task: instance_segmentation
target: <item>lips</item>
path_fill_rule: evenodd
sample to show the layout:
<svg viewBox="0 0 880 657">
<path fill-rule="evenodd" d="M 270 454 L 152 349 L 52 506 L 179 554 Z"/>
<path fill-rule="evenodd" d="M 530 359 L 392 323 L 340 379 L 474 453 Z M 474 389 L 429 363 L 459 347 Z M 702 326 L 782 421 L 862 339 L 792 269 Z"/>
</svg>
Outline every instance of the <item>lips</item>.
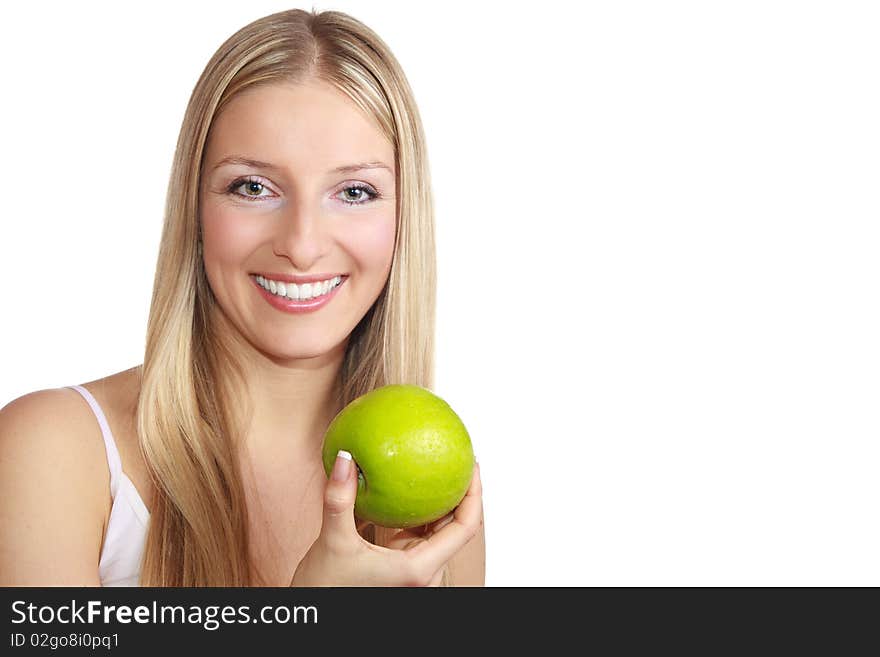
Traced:
<svg viewBox="0 0 880 657">
<path fill-rule="evenodd" d="M 319 282 L 329 280 L 338 276 L 345 279 L 348 275 L 340 272 L 325 273 L 306 275 L 294 275 L 275 272 L 261 272 L 251 272 L 251 276 L 262 276 L 263 278 L 277 282 L 292 283 L 298 284 Z"/>
<path fill-rule="evenodd" d="M 347 280 L 348 276 L 343 276 L 339 284 L 327 293 L 304 301 L 291 299 L 285 296 L 280 296 L 269 291 L 262 287 L 257 281 L 255 276 L 250 276 L 253 285 L 261 296 L 273 307 L 283 312 L 295 314 L 313 312 L 329 304 L 343 286 Z M 305 284 L 310 281 L 302 281 L 303 277 L 299 279 Z"/>
<path fill-rule="evenodd" d="M 285 296 L 295 301 L 305 301 L 326 294 L 331 290 L 338 286 L 342 282 L 342 278 L 337 276 L 331 279 L 313 283 L 304 283 L 300 284 L 271 281 L 257 275 L 256 282 L 272 293 L 283 298 Z"/>
</svg>

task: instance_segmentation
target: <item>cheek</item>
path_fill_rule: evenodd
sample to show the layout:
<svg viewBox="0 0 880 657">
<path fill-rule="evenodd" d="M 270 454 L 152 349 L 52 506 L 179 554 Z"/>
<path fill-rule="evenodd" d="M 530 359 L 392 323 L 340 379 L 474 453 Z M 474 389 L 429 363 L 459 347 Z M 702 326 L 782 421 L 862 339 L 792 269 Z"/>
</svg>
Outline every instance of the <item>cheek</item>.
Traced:
<svg viewBox="0 0 880 657">
<path fill-rule="evenodd" d="M 246 221 L 232 209 L 214 206 L 203 208 L 202 217 L 203 252 L 206 270 L 210 272 L 217 264 L 241 261 L 243 256 L 251 251 L 254 245 L 262 239 L 258 222 Z"/>
<path fill-rule="evenodd" d="M 393 256 L 395 233 L 395 220 L 394 215 L 378 218 L 374 221 L 355 223 L 349 227 L 345 237 L 346 249 L 354 258 L 362 274 L 367 274 L 381 278 L 383 283 L 390 267 Z"/>
</svg>

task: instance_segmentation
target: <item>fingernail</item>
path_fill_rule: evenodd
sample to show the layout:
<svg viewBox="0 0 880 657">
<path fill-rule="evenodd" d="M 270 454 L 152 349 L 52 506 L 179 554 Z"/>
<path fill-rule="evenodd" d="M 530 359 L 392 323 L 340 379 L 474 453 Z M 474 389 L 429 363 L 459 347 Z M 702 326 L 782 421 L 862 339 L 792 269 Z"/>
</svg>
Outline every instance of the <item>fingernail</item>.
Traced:
<svg viewBox="0 0 880 657">
<path fill-rule="evenodd" d="M 331 475 L 331 479 L 338 481 L 344 481 L 348 478 L 351 466 L 352 456 L 348 451 L 343 450 L 339 450 L 337 456 Z"/>
</svg>

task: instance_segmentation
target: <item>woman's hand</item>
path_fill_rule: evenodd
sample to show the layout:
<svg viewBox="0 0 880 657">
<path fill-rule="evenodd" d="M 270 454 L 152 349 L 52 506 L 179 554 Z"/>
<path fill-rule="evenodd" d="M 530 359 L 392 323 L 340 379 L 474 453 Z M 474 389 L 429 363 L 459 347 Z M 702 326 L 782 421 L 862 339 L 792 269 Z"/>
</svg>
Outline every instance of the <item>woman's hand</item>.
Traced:
<svg viewBox="0 0 880 657">
<path fill-rule="evenodd" d="M 357 490 L 357 471 L 353 460 L 338 455 L 325 489 L 323 519 L 321 532 L 296 569 L 290 586 L 424 586 L 439 585 L 444 566 L 479 530 L 482 520 L 482 503 L 479 467 L 476 463 L 467 494 L 453 512 L 429 525 L 425 531 L 404 530 L 395 535 L 389 547 L 376 546 L 360 536 L 355 525 L 354 506 Z"/>
</svg>

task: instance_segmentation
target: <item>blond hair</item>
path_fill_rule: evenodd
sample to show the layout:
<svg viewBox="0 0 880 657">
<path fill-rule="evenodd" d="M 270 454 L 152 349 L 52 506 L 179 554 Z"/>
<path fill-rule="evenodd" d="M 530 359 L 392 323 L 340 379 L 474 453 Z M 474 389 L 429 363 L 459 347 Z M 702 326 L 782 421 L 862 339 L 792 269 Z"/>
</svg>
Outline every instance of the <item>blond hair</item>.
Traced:
<svg viewBox="0 0 880 657">
<path fill-rule="evenodd" d="M 403 72 L 387 45 L 365 25 L 341 12 L 296 9 L 261 17 L 232 35 L 211 58 L 192 92 L 178 139 L 171 172 L 149 318 L 137 418 L 138 440 L 156 489 L 141 575 L 143 586 L 243 586 L 261 584 L 250 561 L 244 489 L 232 437 L 242 434 L 236 419 L 242 417 L 237 392 L 243 385 L 243 372 L 228 343 L 209 321 L 215 300 L 208 283 L 201 258 L 198 195 L 203 155 L 213 118 L 236 94 L 260 84 L 300 83 L 315 79 L 331 83 L 366 113 L 394 146 L 396 170 L 397 228 L 390 276 L 376 301 L 351 333 L 338 384 L 341 405 L 385 383 L 408 383 L 433 387 L 435 288 L 435 251 L 433 207 L 425 140 L 414 97 Z M 370 537 L 381 544 L 388 537 Z"/>
</svg>

